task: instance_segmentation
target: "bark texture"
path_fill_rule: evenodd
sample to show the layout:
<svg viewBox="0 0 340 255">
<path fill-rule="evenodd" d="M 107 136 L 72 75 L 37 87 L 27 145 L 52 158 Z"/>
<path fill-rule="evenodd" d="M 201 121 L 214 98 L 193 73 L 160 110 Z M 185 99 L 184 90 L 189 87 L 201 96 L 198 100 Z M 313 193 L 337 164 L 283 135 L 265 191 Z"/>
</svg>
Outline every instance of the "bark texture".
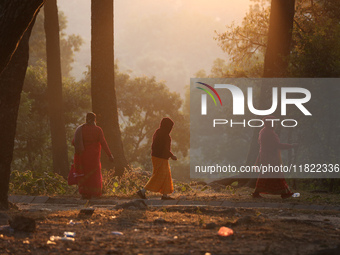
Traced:
<svg viewBox="0 0 340 255">
<path fill-rule="evenodd" d="M 293 24 L 295 9 L 295 0 L 271 0 L 271 10 L 269 22 L 268 39 L 267 47 L 265 57 L 263 78 L 281 78 L 285 77 L 288 65 L 288 58 L 290 53 L 291 45 Z M 258 109 L 267 109 L 271 106 L 272 90 L 272 86 L 264 81 L 261 87 L 259 105 Z M 255 128 L 254 131 L 252 140 L 247 158 L 246 165 L 252 165 L 255 163 L 259 148 L 257 141 L 260 128 Z M 277 112 L 273 114 L 277 116 Z"/>
<path fill-rule="evenodd" d="M 35 16 L 37 12 L 43 4 L 45 0 L 2 0 L 0 3 L 0 64 L 0 75 L 11 59 L 13 54 L 18 46 L 21 39 L 24 33 Z"/>
<path fill-rule="evenodd" d="M 93 111 L 97 116 L 97 124 L 103 129 L 106 139 L 115 159 L 114 168 L 115 166 L 115 175 L 120 176 L 124 173 L 124 169 L 129 166 L 124 153 L 119 124 L 117 102 L 116 95 L 114 71 L 114 40 L 113 33 L 114 29 L 113 22 L 113 0 L 92 0 L 91 5 L 91 87 L 92 107 Z M 102 158 L 103 167 L 107 169 L 113 168 L 109 162 L 105 154 Z"/>
<path fill-rule="evenodd" d="M 16 126 L 21 94 L 29 58 L 29 39 L 34 22 L 34 18 L 33 20 L 23 36 L 10 62 L 3 71 L 0 77 L 0 177 L 0 208 L 8 209 L 8 193 L 11 168 L 11 164 L 13 157 L 14 142 L 16 130 Z"/>
<path fill-rule="evenodd" d="M 271 10 L 269 22 L 268 39 L 265 57 L 263 78 L 280 78 L 285 77 L 288 64 L 288 57 L 290 53 L 294 15 L 295 11 L 295 0 L 271 0 Z M 252 139 L 249 149 L 245 165 L 250 166 L 254 165 L 259 151 L 258 139 L 260 128 L 254 128 Z M 257 109 L 262 110 L 270 108 L 272 95 L 272 86 L 265 81 L 264 81 L 261 86 L 259 105 Z M 229 185 L 233 182 L 238 181 L 240 186 L 255 187 L 256 183 L 257 174 L 255 174 L 249 179 L 240 178 L 240 175 L 220 180 L 215 183 L 225 185 Z"/>
<path fill-rule="evenodd" d="M 44 6 L 45 18 L 44 23 L 46 38 L 46 50 L 47 72 L 48 101 L 51 132 L 52 147 L 53 165 L 53 171 L 66 178 L 67 178 L 69 170 L 68 151 L 66 139 L 66 135 L 62 94 L 62 80 L 60 56 L 60 46 L 59 29 L 58 12 L 56 0 L 47 0 Z"/>
</svg>

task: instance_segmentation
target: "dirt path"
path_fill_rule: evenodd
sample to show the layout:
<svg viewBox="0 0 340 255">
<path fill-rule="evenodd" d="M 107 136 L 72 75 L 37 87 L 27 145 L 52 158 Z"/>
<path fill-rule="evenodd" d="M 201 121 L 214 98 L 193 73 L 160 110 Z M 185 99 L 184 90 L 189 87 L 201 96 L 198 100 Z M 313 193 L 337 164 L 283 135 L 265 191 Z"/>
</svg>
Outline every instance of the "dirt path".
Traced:
<svg viewBox="0 0 340 255">
<path fill-rule="evenodd" d="M 312 254 L 318 250 L 333 249 L 340 243 L 340 211 L 324 210 L 320 211 L 289 208 L 240 208 L 217 206 L 218 207 L 181 205 L 171 206 L 151 206 L 140 209 L 133 207 L 126 209 L 115 209 L 115 205 L 110 200 L 92 201 L 88 202 L 73 198 L 66 200 L 62 203 L 20 204 L 20 211 L 11 211 L 5 212 L 12 218 L 17 215 L 23 215 L 34 218 L 37 224 L 36 231 L 32 233 L 0 231 L 0 254 L 137 254 L 300 254 Z M 76 232 L 75 241 L 51 241 L 50 236 L 62 236 L 65 231 Z M 227 237 L 220 237 L 217 233 L 221 226 L 225 226 L 234 230 L 234 235 Z M 93 216 L 79 216 L 79 210 L 92 205 L 95 210 Z M 123 232 L 123 235 L 114 235 L 113 231 Z M 125 201 L 119 200 L 115 204 Z M 69 224 L 71 220 L 76 224 Z"/>
</svg>

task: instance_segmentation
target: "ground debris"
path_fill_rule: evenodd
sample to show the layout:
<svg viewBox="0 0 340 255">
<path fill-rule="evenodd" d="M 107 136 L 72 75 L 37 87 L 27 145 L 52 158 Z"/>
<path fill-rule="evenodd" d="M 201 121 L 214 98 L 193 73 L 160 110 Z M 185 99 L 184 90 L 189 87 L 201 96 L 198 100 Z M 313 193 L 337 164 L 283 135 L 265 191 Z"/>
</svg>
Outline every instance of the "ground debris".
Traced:
<svg viewBox="0 0 340 255">
<path fill-rule="evenodd" d="M 109 255 L 114 255 L 112 254 L 119 255 L 124 254 L 122 252 L 117 249 L 113 249 L 115 248 L 108 250 L 106 254 Z"/>
<path fill-rule="evenodd" d="M 165 219 L 161 218 L 156 218 L 154 221 L 154 223 L 160 224 L 167 223 L 167 221 Z"/>
<path fill-rule="evenodd" d="M 147 210 L 112 210 L 108 208 L 95 208 L 96 212 L 88 219 L 76 219 L 80 224 L 68 224 L 77 217 L 80 208 L 70 210 L 49 212 L 45 211 L 26 212 L 25 216 L 31 217 L 36 220 L 37 228 L 34 234 L 17 231 L 12 232 L 6 231 L 0 232 L 0 254 L 95 254 L 103 255 L 108 254 L 201 254 L 252 254 L 256 255 L 271 254 L 281 254 L 318 255 L 326 253 L 315 253 L 318 251 L 333 250 L 339 242 L 339 235 L 340 221 L 338 217 L 338 212 L 330 212 L 286 210 L 295 214 L 286 219 L 311 220 L 310 215 L 314 216 L 313 220 L 319 220 L 314 224 L 306 224 L 294 221 L 286 221 L 279 215 L 282 211 L 277 209 L 259 208 L 243 208 L 204 206 L 182 206 L 182 210 L 177 206 L 151 207 Z M 60 241 L 50 241 L 49 236 L 63 236 L 64 232 L 77 232 L 76 240 L 72 242 Z M 218 231 L 222 226 L 231 228 L 235 233 L 231 236 L 225 237 L 218 235 Z M 11 218 L 23 213 L 14 210 L 4 212 Z M 155 224 L 158 218 L 164 219 L 168 223 L 162 224 Z M 112 231 L 125 233 L 123 235 L 112 235 Z M 225 223 L 233 223 L 234 225 L 229 225 Z"/>
<path fill-rule="evenodd" d="M 213 222 L 209 223 L 207 223 L 204 228 L 207 229 L 213 229 L 217 228 L 217 224 Z"/>
<path fill-rule="evenodd" d="M 84 215 L 88 216 L 92 216 L 95 210 L 94 208 L 83 208 L 85 209 L 81 209 L 78 216 L 86 216 Z"/>
<path fill-rule="evenodd" d="M 36 224 L 35 220 L 29 217 L 23 216 L 16 216 L 11 220 L 10 218 L 9 223 L 9 224 L 14 230 L 19 231 L 34 232 L 36 229 Z"/>
<path fill-rule="evenodd" d="M 207 184 L 207 186 L 208 186 L 216 192 L 220 192 L 224 190 L 225 190 L 226 186 L 219 184 L 216 183 L 212 184 Z"/>
<path fill-rule="evenodd" d="M 141 210 L 149 208 L 148 207 L 144 200 L 135 200 L 128 202 L 119 204 L 115 206 L 115 209 L 143 209 Z"/>
<path fill-rule="evenodd" d="M 245 225 L 247 226 L 252 225 L 256 225 L 265 223 L 265 218 L 260 216 L 254 216 L 246 215 L 248 216 L 241 217 L 236 220 L 237 221 L 231 222 L 226 223 L 227 226 L 238 226 Z"/>
<path fill-rule="evenodd" d="M 221 227 L 218 232 L 218 235 L 223 237 L 227 237 L 233 235 L 234 233 L 235 232 L 231 229 L 226 227 Z"/>
<path fill-rule="evenodd" d="M 320 221 L 316 220 L 311 220 L 301 219 L 297 219 L 294 218 L 290 219 L 281 219 L 282 222 L 291 223 L 301 224 L 305 224 L 309 225 L 315 223 L 320 223 Z"/>
</svg>

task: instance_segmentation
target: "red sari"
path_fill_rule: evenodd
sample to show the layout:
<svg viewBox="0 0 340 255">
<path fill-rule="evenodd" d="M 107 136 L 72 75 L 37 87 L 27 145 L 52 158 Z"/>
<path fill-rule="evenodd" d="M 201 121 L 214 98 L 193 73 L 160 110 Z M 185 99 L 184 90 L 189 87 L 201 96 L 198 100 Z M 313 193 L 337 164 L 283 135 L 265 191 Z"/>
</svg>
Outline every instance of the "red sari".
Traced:
<svg viewBox="0 0 340 255">
<path fill-rule="evenodd" d="M 79 179 L 78 184 L 79 193 L 83 195 L 90 196 L 102 196 L 102 185 L 101 164 L 100 160 L 101 150 L 101 146 L 110 158 L 111 153 L 104 136 L 103 132 L 101 128 L 93 124 L 86 124 L 81 127 L 82 134 L 83 150 L 80 152 L 76 152 L 74 156 L 74 162 L 75 170 L 77 174 L 82 175 Z M 74 139 L 72 142 L 74 146 Z"/>
<path fill-rule="evenodd" d="M 292 144 L 284 144 L 280 142 L 278 135 L 274 132 L 274 128 L 270 127 L 271 123 L 265 122 L 267 124 L 260 132 L 258 141 L 260 145 L 260 149 L 256 164 L 258 166 L 262 164 L 262 166 L 278 166 L 282 165 L 281 152 L 280 150 L 284 150 L 292 148 Z M 281 195 L 292 194 L 285 180 L 283 173 L 279 172 L 277 173 L 269 173 L 261 174 L 257 181 L 255 191 L 254 193 L 263 193 L 270 194 Z M 268 178 L 269 176 L 273 177 L 273 175 L 278 178 Z"/>
</svg>

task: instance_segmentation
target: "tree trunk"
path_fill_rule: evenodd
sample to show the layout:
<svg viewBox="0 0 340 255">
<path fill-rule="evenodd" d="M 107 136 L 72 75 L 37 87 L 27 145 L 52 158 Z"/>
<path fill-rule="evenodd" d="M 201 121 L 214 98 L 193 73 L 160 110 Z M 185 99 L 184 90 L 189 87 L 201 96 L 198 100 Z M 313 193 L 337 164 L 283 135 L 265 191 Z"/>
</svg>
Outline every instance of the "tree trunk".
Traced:
<svg viewBox="0 0 340 255">
<path fill-rule="evenodd" d="M 269 22 L 268 39 L 266 52 L 265 57 L 263 78 L 281 77 L 285 77 L 287 69 L 288 63 L 287 58 L 290 54 L 292 34 L 293 24 L 295 9 L 295 0 L 272 0 L 271 5 L 271 10 Z"/>
<path fill-rule="evenodd" d="M 8 208 L 8 193 L 12 159 L 13 157 L 14 142 L 16 130 L 16 125 L 21 93 L 28 63 L 29 53 L 29 39 L 35 19 L 34 17 L 26 31 L 22 37 L 20 42 L 8 65 L 4 69 L 0 77 L 0 177 L 0 208 Z M 2 37 L 8 38 L 11 35 L 7 35 L 2 34 Z"/>
<path fill-rule="evenodd" d="M 288 64 L 287 58 L 290 53 L 295 5 L 295 0 L 272 0 L 271 5 L 271 10 L 269 22 L 268 39 L 267 47 L 265 57 L 263 78 L 274 78 L 285 77 Z M 272 90 L 272 86 L 264 81 L 261 87 L 259 105 L 258 109 L 269 109 L 271 102 Z M 252 139 L 246 162 L 246 165 L 253 165 L 258 154 L 259 147 L 257 142 L 260 128 L 255 128 L 254 130 Z"/>
<path fill-rule="evenodd" d="M 66 134 L 64 118 L 64 112 L 62 98 L 62 79 L 60 59 L 60 48 L 59 29 L 58 12 L 56 0 L 47 0 L 44 7 L 45 16 L 44 23 L 46 38 L 46 50 L 47 72 L 47 79 L 48 99 L 52 144 L 53 166 L 53 172 L 63 176 L 65 178 L 67 178 L 69 170 L 68 151 L 66 140 Z"/>
<path fill-rule="evenodd" d="M 0 3 L 0 55 L 0 76 L 4 69 L 11 59 L 13 54 L 18 46 L 21 39 L 24 33 L 43 4 L 45 0 L 2 0 Z"/>
<path fill-rule="evenodd" d="M 103 129 L 106 139 L 115 159 L 115 176 L 121 176 L 124 172 L 124 168 L 129 167 L 126 159 L 124 153 L 119 124 L 115 85 L 114 68 L 114 59 L 113 20 L 113 0 L 92 0 L 91 3 L 91 87 L 92 107 L 93 111 L 97 116 L 97 124 Z M 103 167 L 109 169 L 112 167 L 109 163 L 107 156 L 102 157 L 103 163 Z"/>
<path fill-rule="evenodd" d="M 287 57 L 290 53 L 294 14 L 295 10 L 295 0 L 271 0 L 271 10 L 269 24 L 267 47 L 265 57 L 263 78 L 284 77 L 288 66 Z M 259 150 L 258 139 L 260 128 L 254 128 L 252 139 L 249 149 L 245 165 L 250 166 L 255 164 Z M 262 110 L 270 108 L 272 95 L 272 86 L 265 81 L 264 80 L 261 86 L 259 105 L 257 109 Z M 254 179 L 241 179 L 237 176 L 223 179 L 216 182 L 223 185 L 231 185 L 230 181 L 238 181 L 245 186 L 253 187 L 256 183 L 257 174 L 253 174 L 250 178 Z"/>
</svg>

